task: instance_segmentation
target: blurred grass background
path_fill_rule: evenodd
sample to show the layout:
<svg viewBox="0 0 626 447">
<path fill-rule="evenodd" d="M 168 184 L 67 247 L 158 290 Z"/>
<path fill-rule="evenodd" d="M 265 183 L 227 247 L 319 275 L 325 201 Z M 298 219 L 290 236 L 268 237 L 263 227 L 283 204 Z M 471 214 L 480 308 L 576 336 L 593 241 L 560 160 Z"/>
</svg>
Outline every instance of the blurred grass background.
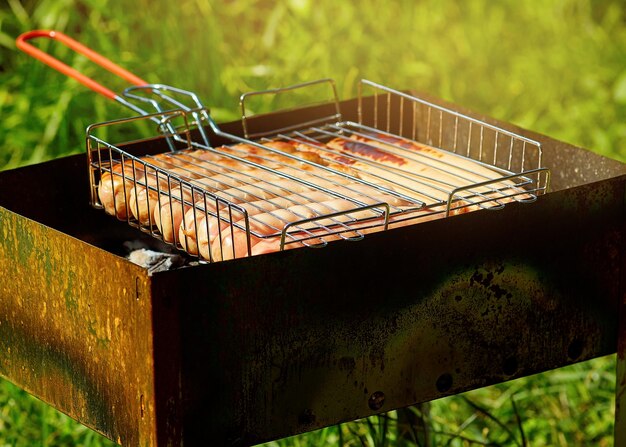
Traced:
<svg viewBox="0 0 626 447">
<path fill-rule="evenodd" d="M 0 4 L 0 169 L 7 169 L 84 151 L 85 127 L 92 123 L 128 116 L 133 113 L 98 95 L 16 50 L 14 40 L 21 32 L 36 29 L 59 29 L 150 82 L 161 82 L 197 92 L 219 122 L 238 119 L 238 97 L 242 92 L 275 87 L 327 77 L 336 79 L 341 98 L 354 97 L 356 80 L 366 78 L 399 89 L 413 88 L 489 115 L 626 162 L 626 8 L 621 0 L 488 1 L 414 0 L 343 2 L 320 0 L 261 1 L 157 0 L 3 0 Z M 408 445 L 531 445 L 535 446 L 612 445 L 615 357 L 611 356 L 441 400 L 414 410 L 414 418 L 397 412 L 276 442 L 271 446 L 368 445 L 402 445 L 397 428 L 408 428 Z M 0 445 L 75 445 L 96 446 L 112 444 L 9 384 L 0 383 Z M 40 46 L 117 92 L 128 84 L 110 76 L 83 58 L 49 42 L 38 42 Z M 405 427 L 404 420 L 416 420 L 429 429 Z M 272 104 L 260 104 L 256 113 L 270 110 Z"/>
</svg>

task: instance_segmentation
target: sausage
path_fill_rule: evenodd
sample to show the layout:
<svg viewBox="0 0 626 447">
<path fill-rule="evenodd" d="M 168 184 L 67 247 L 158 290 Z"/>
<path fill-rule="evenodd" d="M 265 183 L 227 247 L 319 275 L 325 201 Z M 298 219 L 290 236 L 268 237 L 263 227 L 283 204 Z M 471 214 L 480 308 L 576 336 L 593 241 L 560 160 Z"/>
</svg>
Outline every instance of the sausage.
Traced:
<svg viewBox="0 0 626 447">
<path fill-rule="evenodd" d="M 135 194 L 145 188 L 145 165 L 149 164 L 165 170 L 170 170 L 176 167 L 172 162 L 174 161 L 169 152 L 152 156 L 136 160 L 126 158 L 122 171 L 122 163 L 117 160 L 113 161 L 113 166 L 110 172 L 103 172 L 98 185 L 98 197 L 106 212 L 116 216 L 121 219 L 125 219 L 133 215 L 133 209 L 137 210 L 137 204 L 143 201 L 135 198 L 134 206 L 126 202 L 131 200 L 131 195 Z M 192 159 L 212 157 L 209 151 L 195 150 L 184 154 L 177 153 L 177 158 L 185 159 L 185 157 Z M 148 166 L 148 175 L 156 176 L 156 171 Z M 144 213 L 136 212 L 142 216 L 143 221 L 146 217 Z M 186 177 L 194 177 L 188 173 Z M 153 180 L 148 180 L 151 185 Z"/>
<path fill-rule="evenodd" d="M 210 214 L 205 210 L 196 205 L 188 208 L 184 215 L 181 212 L 181 220 L 179 228 L 179 237 L 178 241 L 183 249 L 193 255 L 198 255 L 207 260 L 217 261 L 222 259 L 220 257 L 212 256 L 209 252 L 209 234 L 215 226 L 219 225 L 218 218 Z"/>
<path fill-rule="evenodd" d="M 356 232 L 367 234 L 381 230 L 383 215 L 370 209 L 355 211 L 362 205 L 386 204 L 400 214 L 389 216 L 389 227 L 393 228 L 442 217 L 445 213 L 446 203 L 453 189 L 472 185 L 490 178 L 497 179 L 502 175 L 476 162 L 410 141 L 382 134 L 369 137 L 358 136 L 336 138 L 326 143 L 263 141 L 263 145 L 297 157 L 282 155 L 251 144 L 239 144 L 208 150 L 183 151 L 151 157 L 145 161 L 178 176 L 169 180 L 167 175 L 141 163 L 115 163 L 111 172 L 102 175 L 98 190 L 100 199 L 106 211 L 124 219 L 130 214 L 144 225 L 156 224 L 165 242 L 177 243 L 191 254 L 213 261 L 277 251 L 280 247 L 280 235 L 286 225 L 309 219 L 315 220 L 297 225 L 298 238 L 322 238 L 326 241 L 341 239 L 341 235 L 328 232 L 342 232 L 343 236 Z M 512 181 L 500 181 L 494 186 L 490 185 L 459 191 L 451 214 L 459 214 L 478 208 L 470 202 L 475 195 L 488 199 L 503 199 L 495 187 L 513 187 Z M 317 164 L 348 175 L 343 175 L 316 168 Z M 284 245 L 286 249 L 303 245 L 298 242 Z M 244 227 L 247 221 L 249 233 Z"/>
<path fill-rule="evenodd" d="M 176 159 L 163 153 L 164 163 L 171 163 L 167 167 L 168 172 L 178 174 L 183 180 L 197 179 L 197 185 L 203 188 L 211 190 L 219 190 L 240 187 L 247 183 L 270 178 L 276 175 L 265 169 L 252 167 L 246 161 L 262 164 L 271 169 L 279 167 L 278 161 L 287 164 L 298 165 L 300 162 L 271 153 L 266 156 L 270 161 L 260 158 L 256 155 L 242 157 L 244 161 L 235 160 L 206 150 L 176 152 Z M 151 225 L 153 221 L 160 220 L 154 217 L 155 209 L 159 203 L 166 205 L 158 197 L 157 189 L 162 190 L 165 195 L 170 194 L 167 175 L 148 168 L 148 175 L 143 174 L 135 183 L 131 182 L 127 188 L 125 198 L 128 202 L 131 213 L 142 225 Z M 249 150 L 258 155 L 258 148 L 248 145 L 238 145 L 239 150 Z M 222 152 L 236 152 L 229 148 L 224 147 Z M 313 157 L 320 157 L 313 153 Z M 308 165 L 303 167 L 311 169 Z"/>
<path fill-rule="evenodd" d="M 388 229 L 398 228 L 428 221 L 436 220 L 445 216 L 445 206 L 439 205 L 439 206 L 420 210 L 404 214 L 398 215 L 396 219 L 390 218 L 388 224 Z M 279 236 L 259 240 L 251 246 L 251 255 L 253 256 L 275 252 L 280 250 L 280 238 Z M 381 231 L 385 228 L 382 224 L 370 227 L 365 227 L 370 224 L 364 222 L 349 226 L 353 233 L 357 232 L 363 235 L 370 234 Z M 311 232 L 312 243 L 315 243 L 315 237 L 322 238 L 325 242 L 329 242 L 341 239 L 343 238 L 337 234 L 324 234 L 324 231 L 319 230 Z M 451 216 L 465 213 L 476 209 L 476 207 L 465 203 L 450 212 Z M 295 242 L 293 243 L 286 243 L 282 249 L 286 250 L 304 246 L 303 242 Z M 231 241 L 229 240 L 225 247 L 225 253 L 229 260 L 232 252 Z M 239 251 L 237 257 L 246 256 L 248 253 Z M 349 231 L 344 233 L 344 235 L 351 235 Z"/>
<path fill-rule="evenodd" d="M 338 162 L 359 169 L 361 179 L 373 180 L 383 178 L 390 181 L 397 191 L 416 198 L 427 203 L 446 202 L 453 191 L 458 188 L 471 186 L 489 179 L 497 179 L 503 175 L 486 167 L 475 161 L 400 138 L 393 140 L 388 139 L 389 143 L 402 144 L 405 149 L 425 156 L 407 154 L 394 146 L 360 136 L 335 138 L 324 145 L 319 143 L 299 142 L 300 147 L 319 153 L 324 158 L 329 158 Z M 493 185 L 463 189 L 456 193 L 454 197 L 470 200 L 474 197 L 481 201 L 488 201 L 492 199 L 503 199 L 505 195 L 493 190 L 497 188 L 510 188 L 514 186 L 511 181 L 502 181 Z"/>
<path fill-rule="evenodd" d="M 404 163 L 417 173 L 425 173 L 435 181 L 440 181 L 449 186 L 448 193 L 451 193 L 453 188 L 467 187 L 490 180 L 499 180 L 503 174 L 472 159 L 434 148 L 406 139 L 386 134 L 374 134 L 371 139 L 364 136 L 354 135 L 349 139 L 335 139 L 327 144 L 331 147 L 345 152 L 355 153 L 390 166 L 395 165 L 399 167 Z M 478 201 L 486 201 L 493 199 L 501 203 L 509 202 L 513 200 L 501 191 L 506 191 L 516 187 L 513 181 L 506 180 L 493 182 L 486 186 L 476 187 L 460 191 L 457 196 L 467 198 L 475 196 Z"/>
<path fill-rule="evenodd" d="M 101 177 L 98 186 L 98 197 L 106 212 L 121 219 L 125 219 L 130 216 L 127 201 L 136 182 L 141 181 L 145 175 L 144 166 L 143 162 L 132 159 L 126 159 L 123 164 L 118 160 L 113 161 L 110 171 L 101 172 Z M 162 163 L 161 158 L 156 158 L 154 163 L 158 164 Z"/>
<path fill-rule="evenodd" d="M 316 232 L 325 236 L 329 230 L 314 230 L 320 226 L 345 225 L 347 229 L 356 221 L 369 218 L 374 219 L 381 219 L 383 209 L 379 209 L 377 213 L 371 210 L 355 210 L 363 205 L 357 202 L 367 205 L 374 205 L 380 203 L 387 203 L 396 199 L 392 196 L 381 194 L 374 196 L 360 196 L 351 194 L 355 201 L 339 198 L 333 198 L 329 200 L 296 205 L 250 216 L 249 219 L 250 231 L 261 235 L 268 236 L 281 232 L 287 224 L 317 217 L 320 217 L 314 221 L 300 225 L 297 228 Z M 248 239 L 246 232 L 239 227 L 243 227 L 243 221 L 238 221 L 239 226 L 221 228 L 221 237 L 214 237 L 210 243 L 213 253 L 223 253 L 223 259 L 244 256 L 247 252 Z M 251 242 L 253 254 L 257 243 L 270 244 L 279 250 L 280 237 L 262 238 L 251 236 Z M 324 217 L 335 213 L 342 213 L 332 218 Z M 346 188 L 354 186 L 348 184 Z M 201 241 L 204 245 L 207 241 Z"/>
<path fill-rule="evenodd" d="M 151 191 L 149 187 L 156 187 L 156 174 L 149 169 L 148 184 L 146 189 L 144 164 L 148 163 L 167 170 L 179 169 L 182 176 L 186 178 L 197 178 L 232 172 L 232 170 L 250 169 L 249 165 L 210 150 L 183 150 L 175 153 L 175 159 L 170 152 L 144 158 L 133 163 L 133 159 L 125 160 L 123 170 L 120 161 L 114 161 L 111 171 L 102 173 L 98 186 L 98 197 L 106 212 L 123 219 L 133 216 L 145 225 L 149 224 L 152 206 L 148 206 L 150 200 L 154 204 L 158 203 L 155 191 Z M 252 145 L 242 144 L 220 148 L 223 153 L 241 156 L 249 155 L 249 160 L 260 164 L 269 165 L 268 159 L 276 159 L 296 165 L 298 162 L 267 151 L 264 155 L 262 150 Z M 312 153 L 304 156 L 310 158 L 315 157 L 321 162 L 316 154 Z M 159 183 L 163 183 L 159 177 Z"/>
<path fill-rule="evenodd" d="M 254 213 L 259 206 L 258 202 L 280 197 L 314 191 L 321 187 L 336 188 L 337 184 L 348 183 L 350 179 L 339 175 L 326 172 L 321 172 L 312 165 L 275 154 L 270 154 L 273 160 L 282 162 L 280 166 L 270 166 L 274 171 L 260 168 L 255 168 L 227 174 L 229 175 L 199 178 L 191 182 L 195 185 L 214 193 L 220 197 L 234 204 L 242 204 L 249 212 Z M 189 205 L 182 206 L 181 199 L 176 199 L 172 205 L 165 194 L 158 201 L 153 199 L 153 203 L 158 203 L 153 212 L 153 219 L 166 242 L 175 242 L 177 237 L 182 238 L 182 233 L 179 228 L 185 213 L 189 210 Z M 313 159 L 317 162 L 324 163 L 316 153 L 299 151 L 298 156 L 303 155 L 308 159 Z M 193 234 L 193 228 L 184 228 L 187 241 Z M 190 201 L 190 191 L 186 191 L 183 195 L 183 201 Z M 173 189 L 171 193 L 176 197 L 180 197 L 179 189 Z M 229 183 L 232 187 L 223 189 L 228 176 Z M 258 148 L 251 146 L 251 150 L 258 154 Z M 210 202 L 211 211 L 215 212 L 215 206 Z M 290 176 L 300 181 L 293 180 L 282 176 Z M 248 206 L 246 202 L 254 202 L 253 206 Z M 291 152 L 297 151 L 290 144 Z M 237 145 L 245 148 L 250 145 Z M 199 200 L 199 197 L 194 197 L 193 201 Z M 218 231 L 216 226 L 212 232 Z"/>
<path fill-rule="evenodd" d="M 324 178 L 312 174 L 300 177 L 301 183 L 288 179 L 275 180 L 271 183 L 261 182 L 218 192 L 220 196 L 233 203 L 238 204 L 247 211 L 249 216 L 275 211 L 281 213 L 281 208 L 336 199 L 339 193 L 349 197 L 362 194 L 361 202 L 368 204 L 383 202 L 396 206 L 410 206 L 407 202 L 391 195 L 381 193 L 376 187 L 359 183 L 355 183 L 349 178 L 335 174 L 327 174 Z M 181 207 L 178 199 L 172 208 L 165 203 L 163 213 L 168 219 L 164 225 L 169 227 L 171 222 L 176 229 L 182 221 L 182 214 L 189 213 L 186 217 L 186 222 L 193 222 L 189 212 L 189 206 Z M 225 229 L 228 225 L 228 221 L 221 218 L 217 224 L 212 226 L 207 236 L 211 242 L 217 237 L 217 233 Z M 184 235 L 187 240 L 195 238 L 193 226 L 179 229 L 178 236 L 180 241 Z M 163 227 L 161 231 L 167 241 L 171 242 L 176 233 L 170 228 Z M 303 173 L 291 168 L 284 168 L 276 171 L 295 176 Z M 215 207 L 211 202 L 208 206 L 211 212 L 216 212 Z M 348 209 L 358 207 L 352 203 Z M 155 220 L 159 224 L 160 220 L 156 215 Z M 325 188 L 330 192 L 325 192 L 319 188 Z M 305 214 L 299 218 L 311 217 Z M 208 241 L 199 241 L 206 245 Z M 337 210 L 327 210 L 332 213 Z M 315 184 L 314 188 L 308 185 Z M 279 228 L 284 227 L 284 222 Z"/>
<path fill-rule="evenodd" d="M 130 188 L 128 184 L 127 178 L 133 179 L 135 177 L 135 172 L 130 164 L 126 163 L 123 165 L 117 161 L 117 164 L 113 165 L 110 171 L 102 173 L 98 186 L 98 197 L 106 213 L 113 215 L 121 219 L 126 219 L 128 214 L 126 204 L 126 198 L 130 193 Z M 136 173 L 139 176 L 143 177 L 143 171 Z"/>
<path fill-rule="evenodd" d="M 153 218 L 155 210 L 159 201 L 158 199 L 159 191 L 162 195 L 170 193 L 171 185 L 179 184 L 179 181 L 165 173 L 148 168 L 146 174 L 142 180 L 135 183 L 135 185 L 131 188 L 128 200 L 130 210 L 134 218 L 138 220 L 142 225 L 149 226 L 154 223 Z M 185 167 L 167 168 L 168 173 L 177 175 L 182 180 L 187 181 L 191 181 L 196 177 L 188 177 L 193 174 Z"/>
</svg>

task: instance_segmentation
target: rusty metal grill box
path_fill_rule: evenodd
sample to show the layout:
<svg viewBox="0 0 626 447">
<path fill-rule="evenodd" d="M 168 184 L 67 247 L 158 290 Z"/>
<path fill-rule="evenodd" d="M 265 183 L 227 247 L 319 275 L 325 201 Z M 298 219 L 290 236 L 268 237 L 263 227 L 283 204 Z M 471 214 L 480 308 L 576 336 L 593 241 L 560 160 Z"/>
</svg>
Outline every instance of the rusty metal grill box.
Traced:
<svg viewBox="0 0 626 447">
<path fill-rule="evenodd" d="M 0 173 L 0 268 L 4 277 L 0 288 L 0 374 L 62 411 L 124 445 L 203 445 L 207 431 L 224 444 L 249 445 L 417 403 L 616 352 L 623 288 L 625 165 L 579 148 L 467 111 L 462 112 L 541 142 L 545 166 L 552 172 L 551 191 L 530 204 L 512 203 L 497 211 L 483 210 L 369 235 L 360 242 L 336 241 L 321 250 L 305 248 L 211 264 L 200 264 L 153 274 L 123 258 L 123 242 L 139 238 L 152 247 L 167 249 L 160 242 L 90 207 L 85 155 L 78 155 Z M 296 115 L 304 119 L 314 108 L 256 117 L 253 125 L 267 129 Z M 137 156 L 166 149 L 164 138 L 128 144 L 124 149 Z M 341 101 L 342 112 L 356 120 L 357 102 Z M 222 125 L 232 135 L 243 135 L 241 121 Z"/>
</svg>

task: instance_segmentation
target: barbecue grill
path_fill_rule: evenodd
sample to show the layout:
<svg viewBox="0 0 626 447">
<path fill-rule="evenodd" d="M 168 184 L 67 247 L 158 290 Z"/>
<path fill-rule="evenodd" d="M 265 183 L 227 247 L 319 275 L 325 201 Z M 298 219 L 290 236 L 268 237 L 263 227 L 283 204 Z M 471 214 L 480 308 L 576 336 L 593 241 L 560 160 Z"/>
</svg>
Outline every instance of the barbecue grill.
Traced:
<svg viewBox="0 0 626 447">
<path fill-rule="evenodd" d="M 400 92 L 366 82 L 375 94 L 259 116 L 244 116 L 240 122 L 214 124 L 202 106 L 158 111 L 130 119 L 156 121 L 161 132 L 145 140 L 116 145 L 95 136 L 99 128 L 129 124 L 128 119 L 91 127 L 88 136 L 89 164 L 79 155 L 0 173 L 0 212 L 1 238 L 0 267 L 10 278 L 0 286 L 0 374 L 42 399 L 122 445 L 202 445 L 207 428 L 223 444 L 250 445 L 417 403 L 623 350 L 624 330 L 618 317 L 623 311 L 625 165 L 416 92 Z M 428 205 L 444 218 L 359 235 L 342 228 L 346 221 L 332 222 L 319 238 L 319 222 L 302 220 L 280 230 L 281 248 L 290 243 L 327 246 L 323 249 L 282 250 L 261 256 L 244 256 L 228 262 L 187 262 L 183 267 L 157 273 L 126 260 L 123 243 L 133 239 L 164 253 L 174 250 L 151 226 L 128 218 L 117 220 L 90 205 L 99 205 L 93 188 L 116 160 L 146 163 L 143 169 L 162 169 L 144 161 L 159 154 L 245 142 L 266 151 L 270 139 L 313 138 L 340 122 L 339 135 L 369 129 L 448 150 L 499 168 L 500 177 L 450 190 L 444 199 Z M 371 224 L 384 227 L 403 214 L 376 202 L 372 208 L 358 210 L 379 213 L 358 222 L 357 232 Z M 248 210 L 204 189 L 199 194 L 226 206 L 229 226 L 236 226 L 231 214 Z M 620 404 L 623 355 L 618 355 L 617 444 L 623 432 Z M 189 204 L 193 214 L 208 213 L 210 206 Z M 169 182 L 188 182 L 181 176 L 163 172 Z M 473 212 L 454 214 L 472 199 Z M 132 184 L 147 187 L 138 177 L 128 177 Z M 505 188 L 493 185 L 512 180 Z M 189 182 L 192 195 L 199 191 Z"/>
</svg>

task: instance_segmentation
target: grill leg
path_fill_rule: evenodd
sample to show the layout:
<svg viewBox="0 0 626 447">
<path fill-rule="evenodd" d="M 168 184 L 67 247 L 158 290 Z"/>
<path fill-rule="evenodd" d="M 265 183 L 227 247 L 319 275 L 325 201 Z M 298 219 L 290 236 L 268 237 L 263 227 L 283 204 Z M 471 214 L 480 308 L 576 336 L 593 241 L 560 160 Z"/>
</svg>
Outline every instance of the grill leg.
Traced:
<svg viewBox="0 0 626 447">
<path fill-rule="evenodd" d="M 619 343 L 621 345 L 618 349 L 617 359 L 616 386 L 615 419 L 614 436 L 615 440 L 614 445 L 619 446 L 626 445 L 626 361 L 625 354 L 626 344 L 624 341 L 624 335 L 620 329 L 621 336 Z"/>
<path fill-rule="evenodd" d="M 614 446 L 622 446 L 626 445 L 626 291 L 621 289 L 621 301 L 619 305 L 619 325 L 617 346 L 616 367 L 616 390 L 615 411 Z M 622 271 L 626 270 L 624 259 L 622 259 Z M 626 284 L 625 279 L 622 277 L 622 285 Z M 622 273 L 623 277 L 626 273 Z"/>
<path fill-rule="evenodd" d="M 431 445 L 429 433 L 429 424 L 430 402 L 418 403 L 413 407 L 399 409 L 397 413 L 398 419 L 398 440 L 400 445 L 408 445 L 427 446 Z"/>
<path fill-rule="evenodd" d="M 621 359 L 618 353 L 617 366 L 616 400 L 614 436 L 615 440 L 614 445 L 618 446 L 622 445 L 626 445 L 626 416 L 625 412 L 626 408 L 626 364 L 624 357 L 623 358 L 624 353 L 622 350 Z"/>
</svg>

